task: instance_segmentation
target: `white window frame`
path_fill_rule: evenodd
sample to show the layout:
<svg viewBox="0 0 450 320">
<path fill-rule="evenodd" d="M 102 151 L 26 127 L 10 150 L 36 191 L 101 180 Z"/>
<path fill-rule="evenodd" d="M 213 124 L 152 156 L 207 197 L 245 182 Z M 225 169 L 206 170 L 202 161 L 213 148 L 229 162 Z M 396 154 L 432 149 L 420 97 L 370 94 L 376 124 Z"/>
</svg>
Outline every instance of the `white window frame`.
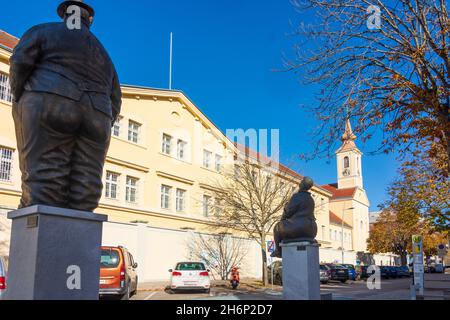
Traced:
<svg viewBox="0 0 450 320">
<path fill-rule="evenodd" d="M 177 144 L 177 158 L 180 160 L 186 160 L 187 156 L 187 142 L 182 140 L 183 139 L 178 139 Z"/>
<path fill-rule="evenodd" d="M 127 176 L 126 179 L 126 201 L 129 203 L 138 203 L 138 190 L 139 178 L 134 177 L 130 176 Z M 132 191 L 134 191 L 134 199 L 132 199 Z M 130 183 L 134 181 L 136 183 L 132 184 L 134 183 Z"/>
<path fill-rule="evenodd" d="M 118 200 L 119 198 L 120 175 L 119 173 L 111 171 L 106 171 L 105 188 L 105 197 L 108 199 Z M 113 196 L 113 194 L 112 190 L 113 190 L 112 186 L 116 187 L 115 188 L 115 196 Z M 116 177 L 116 180 L 113 179 L 113 177 Z"/>
<path fill-rule="evenodd" d="M 213 153 L 205 149 L 204 148 L 203 155 L 203 167 L 209 169 L 211 168 L 212 155 Z"/>
<path fill-rule="evenodd" d="M 162 145 L 161 152 L 167 155 L 171 155 L 172 149 L 172 141 L 173 137 L 171 135 L 167 134 L 164 133 L 162 137 Z"/>
<path fill-rule="evenodd" d="M 208 195 L 203 195 L 203 216 L 205 217 L 209 217 L 211 212 L 210 211 L 212 197 Z"/>
<path fill-rule="evenodd" d="M 215 169 L 217 172 L 221 172 L 222 170 L 222 163 L 223 157 L 220 155 L 216 154 L 215 159 Z"/>
<path fill-rule="evenodd" d="M 161 209 L 168 210 L 170 209 L 171 205 L 171 195 L 172 187 L 167 185 L 161 185 Z"/>
<path fill-rule="evenodd" d="M 123 117 L 121 116 L 119 116 L 114 123 L 112 129 L 112 135 L 115 137 L 120 137 L 122 129 L 122 123 Z"/>
<path fill-rule="evenodd" d="M 12 103 L 13 99 L 13 97 L 11 91 L 9 76 L 6 73 L 0 72 L 0 100 L 8 103 Z"/>
<path fill-rule="evenodd" d="M 0 182 L 12 182 L 13 165 L 14 149 L 8 148 L 9 147 L 0 146 Z"/>
<path fill-rule="evenodd" d="M 142 124 L 141 124 L 138 122 L 130 119 L 128 123 L 128 141 L 136 144 L 140 143 L 140 135 Z"/>
<path fill-rule="evenodd" d="M 176 211 L 179 212 L 185 212 L 186 210 L 186 197 L 187 191 L 183 189 L 177 189 L 176 192 Z"/>
</svg>

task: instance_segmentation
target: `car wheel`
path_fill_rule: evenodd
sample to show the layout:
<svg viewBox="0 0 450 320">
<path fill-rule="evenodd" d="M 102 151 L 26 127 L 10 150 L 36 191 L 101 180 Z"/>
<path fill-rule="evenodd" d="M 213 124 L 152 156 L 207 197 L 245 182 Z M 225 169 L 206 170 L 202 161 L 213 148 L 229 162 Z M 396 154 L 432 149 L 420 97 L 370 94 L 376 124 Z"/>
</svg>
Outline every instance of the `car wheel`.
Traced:
<svg viewBox="0 0 450 320">
<path fill-rule="evenodd" d="M 121 300 L 129 300 L 131 296 L 131 293 L 130 282 L 127 286 L 126 292 L 121 298 Z"/>
<path fill-rule="evenodd" d="M 211 290 L 212 289 L 206 289 L 203 291 L 207 294 L 210 294 Z"/>
<path fill-rule="evenodd" d="M 138 278 L 136 278 L 135 289 L 131 294 L 131 296 L 135 296 L 137 294 L 138 288 Z"/>
<path fill-rule="evenodd" d="M 346 283 L 348 281 L 346 280 L 341 280 L 341 283 Z"/>
</svg>

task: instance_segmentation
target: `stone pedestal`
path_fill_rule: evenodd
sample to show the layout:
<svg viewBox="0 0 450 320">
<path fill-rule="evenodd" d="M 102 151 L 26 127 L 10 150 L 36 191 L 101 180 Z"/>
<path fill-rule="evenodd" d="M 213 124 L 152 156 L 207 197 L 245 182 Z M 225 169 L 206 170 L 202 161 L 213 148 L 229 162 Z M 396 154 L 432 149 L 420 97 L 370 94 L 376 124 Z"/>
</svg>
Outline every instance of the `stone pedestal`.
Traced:
<svg viewBox="0 0 450 320">
<path fill-rule="evenodd" d="M 100 252 L 102 237 L 102 224 L 107 220 L 107 216 L 85 212 L 45 206 L 35 206 L 8 213 L 8 218 L 12 220 L 7 292 L 5 298 L 9 300 L 98 300 L 99 296 Z"/>
<path fill-rule="evenodd" d="M 283 291 L 284 299 L 289 300 L 321 300 L 320 289 L 320 276 L 319 253 L 319 245 L 306 242 L 296 242 L 292 243 L 281 244 L 282 250 L 283 272 L 282 271 L 283 281 Z"/>
</svg>

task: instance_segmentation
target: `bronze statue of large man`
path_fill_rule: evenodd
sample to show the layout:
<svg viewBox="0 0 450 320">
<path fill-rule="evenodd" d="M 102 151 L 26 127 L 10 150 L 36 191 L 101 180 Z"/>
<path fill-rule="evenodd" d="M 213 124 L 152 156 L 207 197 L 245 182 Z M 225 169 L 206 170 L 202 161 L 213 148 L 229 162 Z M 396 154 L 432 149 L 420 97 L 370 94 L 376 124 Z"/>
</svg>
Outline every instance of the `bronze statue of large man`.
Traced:
<svg viewBox="0 0 450 320">
<path fill-rule="evenodd" d="M 316 219 L 314 215 L 315 207 L 314 199 L 309 191 L 314 185 L 313 179 L 306 177 L 301 182 L 299 192 L 294 195 L 286 206 L 280 222 L 274 227 L 275 250 L 271 257 L 282 258 L 281 242 L 292 242 L 292 241 L 316 243 L 317 229 Z"/>
<path fill-rule="evenodd" d="M 102 192 L 102 172 L 111 137 L 111 127 L 121 110 L 121 90 L 117 73 L 107 52 L 90 30 L 95 11 L 88 5 L 79 1 L 64 1 L 58 8 L 58 14 L 65 22 L 37 25 L 26 32 L 15 49 L 10 61 L 11 90 L 14 96 L 13 110 L 22 179 L 22 194 L 20 208 L 39 204 L 92 212 L 97 208 Z M 79 19 L 79 27 L 75 27 L 69 19 Z M 78 11 L 79 17 L 74 16 Z"/>
</svg>

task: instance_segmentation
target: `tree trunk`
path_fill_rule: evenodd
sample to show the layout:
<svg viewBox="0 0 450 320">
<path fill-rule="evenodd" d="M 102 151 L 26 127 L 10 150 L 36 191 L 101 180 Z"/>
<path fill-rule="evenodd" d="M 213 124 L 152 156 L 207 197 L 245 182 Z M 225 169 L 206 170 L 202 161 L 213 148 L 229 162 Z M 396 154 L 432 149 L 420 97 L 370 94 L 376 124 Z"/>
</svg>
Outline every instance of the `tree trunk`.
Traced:
<svg viewBox="0 0 450 320">
<path fill-rule="evenodd" d="M 262 282 L 264 286 L 267 286 L 268 284 L 268 278 L 267 263 L 267 259 L 266 240 L 266 235 L 263 233 L 261 236 L 261 243 L 262 263 Z"/>
<path fill-rule="evenodd" d="M 268 284 L 268 279 L 267 262 L 267 255 L 265 246 L 262 246 L 262 281 L 264 286 L 267 286 Z"/>
<path fill-rule="evenodd" d="M 407 259 L 407 253 L 406 251 L 402 251 L 401 256 L 400 254 L 401 264 L 403 266 L 408 266 Z"/>
<path fill-rule="evenodd" d="M 450 112 L 450 97 L 448 97 L 447 100 L 447 105 L 443 104 L 441 110 L 442 121 L 444 125 L 443 124 L 443 128 L 445 128 L 445 132 L 444 133 L 446 141 L 447 157 L 448 155 L 447 162 L 447 173 L 450 177 Z"/>
</svg>

